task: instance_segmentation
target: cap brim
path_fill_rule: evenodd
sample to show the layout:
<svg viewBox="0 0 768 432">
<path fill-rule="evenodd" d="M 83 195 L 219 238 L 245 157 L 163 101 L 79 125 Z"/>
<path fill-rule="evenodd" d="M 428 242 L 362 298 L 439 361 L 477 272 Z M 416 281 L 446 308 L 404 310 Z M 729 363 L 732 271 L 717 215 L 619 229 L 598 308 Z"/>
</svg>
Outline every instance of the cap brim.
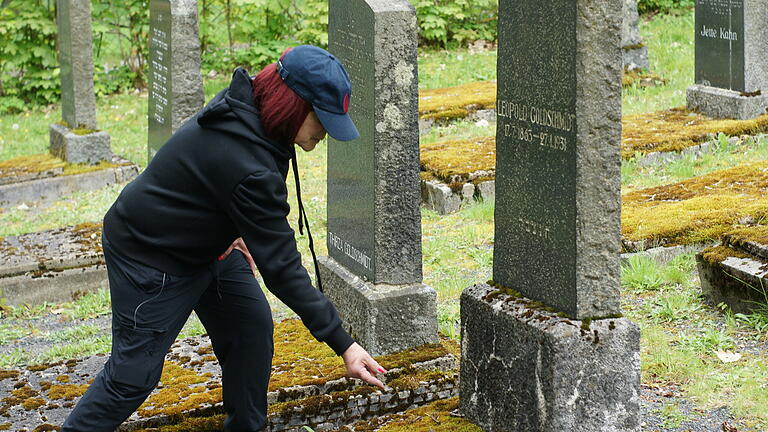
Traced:
<svg viewBox="0 0 768 432">
<path fill-rule="evenodd" d="M 359 133 L 352 120 L 348 114 L 338 114 L 325 111 L 315 106 L 313 107 L 316 114 L 321 123 L 331 137 L 339 141 L 348 141 L 353 140 L 359 137 Z"/>
</svg>

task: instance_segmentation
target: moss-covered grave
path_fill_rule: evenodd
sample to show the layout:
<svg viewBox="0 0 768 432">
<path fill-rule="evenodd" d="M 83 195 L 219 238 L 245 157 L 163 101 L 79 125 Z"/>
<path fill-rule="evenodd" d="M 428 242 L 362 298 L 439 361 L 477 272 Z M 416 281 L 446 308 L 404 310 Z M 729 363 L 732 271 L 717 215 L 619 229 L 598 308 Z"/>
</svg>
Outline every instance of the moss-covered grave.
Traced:
<svg viewBox="0 0 768 432">
<path fill-rule="evenodd" d="M 421 179 L 426 180 L 439 180 L 454 188 L 470 182 L 475 184 L 495 178 L 496 148 L 495 137 L 479 137 L 465 140 L 452 140 L 421 144 Z"/>
<path fill-rule="evenodd" d="M 294 417 L 311 418 L 346 409 L 351 400 L 366 398 L 366 409 L 380 409 L 370 402 L 379 398 L 378 389 L 346 378 L 343 361 L 324 344 L 316 341 L 299 320 L 286 320 L 275 325 L 273 371 L 269 389 L 269 417 L 277 424 L 285 424 Z M 202 430 L 170 427 L 191 424 L 221 424 L 221 379 L 219 367 L 207 338 L 194 338 L 176 342 L 167 358 L 159 386 L 130 420 L 150 428 L 165 424 L 169 427 L 161 430 Z M 32 428 L 64 416 L 86 389 L 105 357 L 30 366 L 23 370 L 0 370 L 0 416 L 8 414 L 14 428 L 25 427 Z M 455 358 L 449 354 L 459 351 L 455 342 L 444 339 L 440 342 L 376 358 L 389 372 L 383 377 L 389 387 L 390 408 L 405 409 L 419 399 L 415 389 L 432 386 L 435 399 L 438 392 L 456 392 Z M 451 359 L 449 369 L 440 366 L 446 359 Z"/>
<path fill-rule="evenodd" d="M 475 82 L 452 87 L 427 90 L 420 90 L 419 95 L 419 117 L 427 120 L 452 120 L 467 117 L 470 113 L 480 110 L 495 108 L 497 87 L 495 80 L 485 82 Z"/>
<path fill-rule="evenodd" d="M 730 136 L 751 135 L 768 132 L 768 114 L 749 120 L 715 119 L 679 107 L 655 112 L 623 116 L 622 121 L 622 146 L 621 151 L 623 159 L 629 159 L 637 153 L 666 152 L 679 151 L 689 147 L 704 143 L 720 132 Z"/>
<path fill-rule="evenodd" d="M 15 181 L 24 180 L 62 175 L 73 175 L 80 174 L 128 165 L 131 163 L 127 162 L 117 164 L 107 161 L 102 161 L 95 165 L 83 164 L 74 164 L 68 163 L 48 153 L 42 154 L 27 155 L 0 161 L 0 184 L 10 183 Z"/>
<path fill-rule="evenodd" d="M 635 251 L 657 246 L 685 245 L 714 242 L 727 232 L 751 226 L 762 226 L 758 232 L 763 232 L 768 222 L 768 161 L 750 163 L 696 177 L 677 183 L 630 192 L 622 195 L 622 239 L 625 251 Z"/>
<path fill-rule="evenodd" d="M 479 432 L 483 430 L 462 417 L 452 414 L 458 409 L 459 401 L 457 397 L 436 401 L 419 408 L 396 414 L 381 416 L 369 420 L 357 422 L 337 429 L 333 432 Z"/>
</svg>

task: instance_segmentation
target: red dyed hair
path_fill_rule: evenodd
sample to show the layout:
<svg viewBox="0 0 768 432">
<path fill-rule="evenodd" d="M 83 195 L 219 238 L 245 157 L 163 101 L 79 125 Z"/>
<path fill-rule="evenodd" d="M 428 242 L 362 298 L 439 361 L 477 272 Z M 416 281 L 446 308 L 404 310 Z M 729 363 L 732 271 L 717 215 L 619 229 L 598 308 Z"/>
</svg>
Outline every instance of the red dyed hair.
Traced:
<svg viewBox="0 0 768 432">
<path fill-rule="evenodd" d="M 260 112 L 262 124 L 268 137 L 287 144 L 293 143 L 299 129 L 311 110 L 311 106 L 286 85 L 277 71 L 275 64 L 269 64 L 260 73 L 253 78 L 252 82 L 254 103 Z M 290 48 L 282 54 L 289 52 Z"/>
</svg>

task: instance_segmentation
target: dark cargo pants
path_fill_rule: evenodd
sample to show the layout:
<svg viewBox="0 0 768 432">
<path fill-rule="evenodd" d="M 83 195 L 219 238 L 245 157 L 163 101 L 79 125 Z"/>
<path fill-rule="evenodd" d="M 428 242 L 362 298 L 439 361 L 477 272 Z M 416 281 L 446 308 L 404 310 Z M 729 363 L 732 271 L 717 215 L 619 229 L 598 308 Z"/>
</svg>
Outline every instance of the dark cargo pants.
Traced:
<svg viewBox="0 0 768 432">
<path fill-rule="evenodd" d="M 227 415 L 225 431 L 258 431 L 265 426 L 267 405 L 266 397 L 273 352 L 273 325 L 270 307 L 242 254 L 234 250 L 225 260 L 212 263 L 208 268 L 193 276 L 177 277 L 146 266 L 121 254 L 104 237 L 103 244 L 112 301 L 112 355 L 64 423 L 62 432 L 112 432 L 135 411 L 154 389 L 161 375 L 165 355 L 193 310 L 197 313 L 211 339 L 214 352 L 222 368 L 223 403 Z"/>
</svg>

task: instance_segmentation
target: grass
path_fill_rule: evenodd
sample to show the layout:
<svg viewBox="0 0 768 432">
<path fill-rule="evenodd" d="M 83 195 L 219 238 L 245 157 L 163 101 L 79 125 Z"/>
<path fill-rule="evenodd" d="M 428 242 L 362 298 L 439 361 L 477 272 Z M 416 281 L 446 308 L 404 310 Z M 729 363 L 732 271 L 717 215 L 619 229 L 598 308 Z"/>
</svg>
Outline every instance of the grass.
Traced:
<svg viewBox="0 0 768 432">
<path fill-rule="evenodd" d="M 725 405 L 747 426 L 761 431 L 768 426 L 768 413 L 755 408 L 768 402 L 768 388 L 765 373 L 768 369 L 768 358 L 764 351 L 743 349 L 751 341 L 761 345 L 768 342 L 768 335 L 762 327 L 755 327 L 752 323 L 761 322 L 768 317 L 760 314 L 744 315 L 722 314 L 715 308 L 702 303 L 692 254 L 685 254 L 665 265 L 645 257 L 635 257 L 622 267 L 622 280 L 626 316 L 641 325 L 641 354 L 642 380 L 646 385 L 678 385 L 685 396 L 701 408 L 711 409 Z M 685 420 L 674 406 L 664 406 L 658 414 L 663 418 L 666 426 L 671 428 Z M 732 363 L 725 363 L 716 358 L 717 351 L 741 352 L 742 360 Z"/>
</svg>

